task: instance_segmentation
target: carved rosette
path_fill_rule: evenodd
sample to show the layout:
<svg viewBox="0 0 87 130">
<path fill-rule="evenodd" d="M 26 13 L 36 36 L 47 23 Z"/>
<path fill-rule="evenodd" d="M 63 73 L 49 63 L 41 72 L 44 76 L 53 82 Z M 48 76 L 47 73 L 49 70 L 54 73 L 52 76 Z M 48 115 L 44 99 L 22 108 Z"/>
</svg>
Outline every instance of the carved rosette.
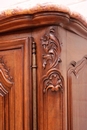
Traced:
<svg viewBox="0 0 87 130">
<path fill-rule="evenodd" d="M 61 45 L 58 38 L 56 37 L 55 33 L 55 29 L 54 28 L 50 28 L 50 31 L 49 29 L 48 33 L 45 34 L 41 39 L 41 43 L 43 47 L 43 51 L 44 53 L 42 55 L 43 61 L 43 65 L 42 65 L 44 69 L 46 68 L 47 64 L 50 65 L 50 68 L 55 67 L 59 64 L 60 61 L 61 63 L 60 55 L 61 49 Z"/>
<path fill-rule="evenodd" d="M 13 78 L 9 75 L 9 71 L 6 66 L 3 60 L 3 57 L 1 57 L 0 60 L 0 96 L 2 96 L 6 95 L 9 91 L 9 90 L 13 84 L 12 79 Z"/>
<path fill-rule="evenodd" d="M 55 92 L 59 91 L 63 92 L 63 88 L 64 84 L 63 76 L 61 74 L 58 70 L 59 69 L 53 69 L 47 72 L 47 73 L 43 78 L 43 85 L 44 83 L 43 87 L 44 85 L 43 91 L 44 93 L 48 91 L 50 88 L 51 90 L 51 91 Z"/>
</svg>

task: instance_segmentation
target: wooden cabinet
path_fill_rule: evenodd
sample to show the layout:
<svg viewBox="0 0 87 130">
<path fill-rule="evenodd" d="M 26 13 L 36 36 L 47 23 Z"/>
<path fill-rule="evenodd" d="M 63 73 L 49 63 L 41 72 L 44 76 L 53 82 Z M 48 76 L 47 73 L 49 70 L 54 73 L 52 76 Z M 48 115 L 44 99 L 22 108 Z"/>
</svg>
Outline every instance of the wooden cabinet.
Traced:
<svg viewBox="0 0 87 130">
<path fill-rule="evenodd" d="M 21 10 L 15 14 L 12 14 L 7 17 L 3 17 L 0 21 L 0 130 L 82 130 L 82 128 L 87 129 L 86 121 L 87 119 L 86 108 L 87 110 L 87 99 L 86 95 L 87 87 L 87 79 L 86 81 L 87 73 L 87 27 L 74 17 L 70 16 L 69 18 L 69 14 L 56 10 L 56 6 L 54 6 L 54 11 L 51 11 L 45 8 L 44 12 L 39 12 L 35 10 L 32 14 L 25 13 L 25 10 Z"/>
</svg>

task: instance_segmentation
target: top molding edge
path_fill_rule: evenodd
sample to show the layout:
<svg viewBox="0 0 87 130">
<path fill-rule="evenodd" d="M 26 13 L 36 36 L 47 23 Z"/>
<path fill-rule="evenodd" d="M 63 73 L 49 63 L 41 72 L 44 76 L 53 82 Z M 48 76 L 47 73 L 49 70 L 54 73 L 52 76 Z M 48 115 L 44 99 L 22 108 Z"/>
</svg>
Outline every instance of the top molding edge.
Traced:
<svg viewBox="0 0 87 130">
<path fill-rule="evenodd" d="M 0 11 L 0 22 L 9 18 L 22 15 L 32 15 L 37 13 L 48 12 L 53 12 L 51 11 L 55 12 L 67 14 L 69 18 L 69 20 L 72 19 L 76 20 L 77 22 L 81 23 L 81 24 L 85 29 L 86 30 L 85 33 L 86 35 L 87 31 L 87 22 L 86 18 L 84 18 L 81 14 L 74 12 L 71 11 L 70 8 L 67 7 L 63 5 L 60 5 L 56 2 L 47 2 L 38 4 L 37 2 L 37 4 L 29 1 L 28 2 L 24 2 L 20 4 L 15 5 L 3 10 L 4 11 Z M 72 29 L 71 30 L 72 32 Z"/>
<path fill-rule="evenodd" d="M 70 8 L 64 5 L 60 5 L 56 2 L 48 2 L 37 4 L 35 4 L 32 2 L 27 1 L 29 2 L 24 2 L 20 4 L 15 5 L 7 8 L 7 9 L 2 10 L 4 11 L 0 11 L 0 20 L 3 19 L 5 19 L 12 16 L 19 15 L 28 14 L 32 14 L 39 13 L 45 11 L 56 11 L 66 13 L 71 17 L 74 18 L 83 23 L 83 26 L 84 24 L 87 28 L 87 19 L 85 17 L 78 13 L 70 10 Z"/>
</svg>

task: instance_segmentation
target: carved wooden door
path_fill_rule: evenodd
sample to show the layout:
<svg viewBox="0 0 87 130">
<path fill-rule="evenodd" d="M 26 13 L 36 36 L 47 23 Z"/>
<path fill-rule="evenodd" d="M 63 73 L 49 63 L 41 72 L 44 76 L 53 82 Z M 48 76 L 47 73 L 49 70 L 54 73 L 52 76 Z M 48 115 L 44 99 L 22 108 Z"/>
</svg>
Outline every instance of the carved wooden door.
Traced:
<svg viewBox="0 0 87 130">
<path fill-rule="evenodd" d="M 61 59 L 61 43 L 58 34 L 58 27 L 54 26 L 49 26 L 51 27 L 45 27 L 37 29 L 35 29 L 32 31 L 32 35 L 36 44 L 36 49 L 37 67 L 37 72 L 36 76 L 37 80 L 37 101 L 38 106 L 37 107 L 38 115 L 37 113 L 38 126 L 38 130 L 64 130 L 64 124 L 63 120 L 64 112 L 64 80 L 61 69 L 62 60 Z"/>
<path fill-rule="evenodd" d="M 0 82 L 0 130 L 65 130 L 65 120 L 64 116 L 65 112 L 64 107 L 64 92 L 65 94 L 64 85 L 64 76 L 65 70 L 62 69 L 62 64 L 64 64 L 63 48 L 62 45 L 59 34 L 58 33 L 58 27 L 56 26 L 51 26 L 47 27 L 33 29 L 32 30 L 31 34 L 27 33 L 18 34 L 5 36 L 0 37 L 0 77 L 1 75 Z"/>
<path fill-rule="evenodd" d="M 30 105 L 31 99 L 31 73 L 30 64 L 31 59 L 30 54 L 31 51 L 30 40 L 28 37 L 24 38 L 16 38 L 15 40 L 15 36 L 8 36 L 3 38 L 1 38 L 0 41 L 0 130 L 31 130 L 32 128 L 32 118 L 31 113 L 32 115 L 32 108 L 31 110 L 32 102 Z"/>
</svg>

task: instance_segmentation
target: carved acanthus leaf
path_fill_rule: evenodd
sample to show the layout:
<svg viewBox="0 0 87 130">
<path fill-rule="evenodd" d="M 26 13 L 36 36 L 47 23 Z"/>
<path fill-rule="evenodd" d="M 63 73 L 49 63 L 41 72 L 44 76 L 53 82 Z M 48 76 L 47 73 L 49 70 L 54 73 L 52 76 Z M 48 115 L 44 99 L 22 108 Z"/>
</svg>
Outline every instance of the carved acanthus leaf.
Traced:
<svg viewBox="0 0 87 130">
<path fill-rule="evenodd" d="M 55 33 L 55 29 L 53 28 L 51 28 L 48 33 L 45 34 L 41 39 L 41 43 L 43 47 L 43 50 L 44 52 L 42 56 L 43 58 L 43 68 L 45 69 L 47 64 L 51 65 L 50 66 L 50 69 L 52 67 L 56 67 L 57 66 L 60 61 L 61 63 L 60 54 L 61 50 L 61 46 L 59 40 L 56 36 Z"/>
<path fill-rule="evenodd" d="M 64 82 L 63 78 L 60 72 L 56 69 L 53 69 L 49 71 L 43 78 L 44 89 L 43 90 L 44 93 L 48 91 L 50 88 L 51 90 L 52 91 L 59 91 L 63 92 L 63 88 L 64 84 L 63 82 Z"/>
</svg>

